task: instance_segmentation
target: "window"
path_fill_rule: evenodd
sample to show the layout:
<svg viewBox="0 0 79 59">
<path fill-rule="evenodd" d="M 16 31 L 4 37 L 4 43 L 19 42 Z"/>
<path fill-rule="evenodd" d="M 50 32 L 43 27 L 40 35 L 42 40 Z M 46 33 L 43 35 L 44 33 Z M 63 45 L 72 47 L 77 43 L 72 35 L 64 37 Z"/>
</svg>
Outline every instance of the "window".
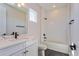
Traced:
<svg viewBox="0 0 79 59">
<path fill-rule="evenodd" d="M 31 9 L 29 9 L 29 17 L 30 19 L 29 20 L 35 23 L 37 23 L 37 12 L 35 10 Z"/>
</svg>

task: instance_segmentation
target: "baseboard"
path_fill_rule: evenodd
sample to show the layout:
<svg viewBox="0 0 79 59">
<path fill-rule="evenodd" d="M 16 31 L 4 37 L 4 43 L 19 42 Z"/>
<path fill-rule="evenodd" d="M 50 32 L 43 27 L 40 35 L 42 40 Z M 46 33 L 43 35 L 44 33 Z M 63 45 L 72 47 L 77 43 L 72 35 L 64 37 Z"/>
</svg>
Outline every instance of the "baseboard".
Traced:
<svg viewBox="0 0 79 59">
<path fill-rule="evenodd" d="M 65 44 L 55 43 L 51 42 L 53 43 L 49 42 L 45 42 L 48 48 L 49 49 L 53 50 L 64 53 L 68 54 L 68 46 Z"/>
</svg>

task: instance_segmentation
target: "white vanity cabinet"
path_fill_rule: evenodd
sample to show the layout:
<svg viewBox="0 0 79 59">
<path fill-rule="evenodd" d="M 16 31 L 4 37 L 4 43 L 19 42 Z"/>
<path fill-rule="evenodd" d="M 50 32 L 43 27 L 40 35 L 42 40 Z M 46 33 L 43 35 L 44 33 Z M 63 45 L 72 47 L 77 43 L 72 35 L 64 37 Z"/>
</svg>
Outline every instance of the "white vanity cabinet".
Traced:
<svg viewBox="0 0 79 59">
<path fill-rule="evenodd" d="M 23 42 L 15 44 L 14 44 L 0 49 L 0 56 L 11 56 L 16 53 L 25 48 L 26 44 L 25 43 L 27 42 Z M 4 44 L 6 44 L 5 42 Z"/>
<path fill-rule="evenodd" d="M 38 45 L 37 41 L 24 41 L 19 43 L 18 43 L 4 48 L 0 49 L 0 56 L 37 56 L 38 54 Z M 4 42 L 4 44 L 5 44 L 5 43 Z"/>
<path fill-rule="evenodd" d="M 14 54 L 12 55 L 15 56 L 37 56 L 38 54 L 38 47 L 37 42 L 32 42 L 34 43 L 29 43 L 29 45 L 26 45 L 25 48 L 19 51 L 18 51 Z M 27 43 L 27 42 L 26 41 L 26 43 Z"/>
<path fill-rule="evenodd" d="M 25 48 L 21 50 L 16 52 L 12 55 L 10 56 L 37 56 L 38 54 L 38 50 L 37 43 L 33 43 L 35 44 L 31 44 L 30 46 L 26 47 Z"/>
<path fill-rule="evenodd" d="M 21 49 L 23 50 L 18 51 L 11 55 L 12 56 L 26 56 L 25 51 L 25 49 Z"/>
</svg>

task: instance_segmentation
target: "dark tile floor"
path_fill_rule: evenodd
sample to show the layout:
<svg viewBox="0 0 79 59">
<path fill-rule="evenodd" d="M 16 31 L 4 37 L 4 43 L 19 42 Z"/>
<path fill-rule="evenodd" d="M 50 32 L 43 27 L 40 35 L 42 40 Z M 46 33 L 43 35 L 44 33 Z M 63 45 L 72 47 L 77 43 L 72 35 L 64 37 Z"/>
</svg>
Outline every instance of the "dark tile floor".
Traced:
<svg viewBox="0 0 79 59">
<path fill-rule="evenodd" d="M 45 51 L 45 55 L 48 56 L 68 56 L 68 54 L 63 53 L 52 50 L 48 49 Z"/>
</svg>

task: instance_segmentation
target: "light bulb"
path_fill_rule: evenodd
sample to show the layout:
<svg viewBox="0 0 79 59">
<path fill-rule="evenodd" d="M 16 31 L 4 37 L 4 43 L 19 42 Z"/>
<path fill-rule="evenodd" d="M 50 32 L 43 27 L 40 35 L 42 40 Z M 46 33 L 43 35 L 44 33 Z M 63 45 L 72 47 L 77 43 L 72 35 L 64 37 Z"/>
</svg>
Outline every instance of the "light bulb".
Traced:
<svg viewBox="0 0 79 59">
<path fill-rule="evenodd" d="M 21 3 L 22 6 L 24 6 L 24 3 Z"/>
<path fill-rule="evenodd" d="M 20 6 L 21 8 L 21 4 L 17 4 L 19 8 Z"/>
</svg>

